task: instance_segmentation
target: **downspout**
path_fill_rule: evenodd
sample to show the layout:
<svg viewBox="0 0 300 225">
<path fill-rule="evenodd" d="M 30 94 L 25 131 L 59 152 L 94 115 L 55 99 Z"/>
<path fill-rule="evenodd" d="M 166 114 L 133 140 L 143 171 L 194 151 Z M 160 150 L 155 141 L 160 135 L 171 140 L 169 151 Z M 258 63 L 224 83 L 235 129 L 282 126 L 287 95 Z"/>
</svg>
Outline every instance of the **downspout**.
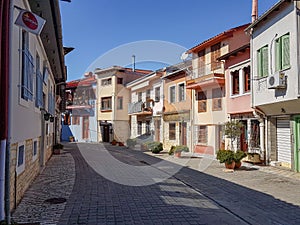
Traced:
<svg viewBox="0 0 300 225">
<path fill-rule="evenodd" d="M 299 62 L 300 64 L 299 60 L 299 56 L 300 54 L 299 49 L 298 45 L 299 47 L 299 39 L 297 37 L 299 37 L 300 33 L 299 35 L 299 17 L 298 19 L 299 11 L 299 2 L 297 1 L 295 1 L 295 10 L 296 14 L 295 12 L 296 22 L 296 34 L 298 35 L 296 35 L 297 56 L 296 71 L 298 71 L 298 97 L 300 97 L 300 82 L 299 67 L 300 69 Z"/>
<path fill-rule="evenodd" d="M 5 219 L 5 169 L 6 161 L 5 163 L 6 155 L 6 149 L 8 130 L 7 126 L 8 116 L 8 90 L 9 70 L 9 66 L 8 68 L 9 62 L 9 29 L 10 31 L 9 24 L 9 13 L 10 1 L 2 1 L 0 8 L 2 16 L 0 27 L 1 44 L 0 63 L 1 72 L 0 73 L 0 81 L 1 85 L 0 94 L 0 127 L 2 128 L 0 131 L 0 221 Z"/>
<path fill-rule="evenodd" d="M 11 125 L 12 121 L 11 117 L 12 113 L 12 90 L 11 86 L 12 82 L 12 55 L 11 50 L 13 46 L 13 41 L 12 43 L 13 37 L 13 19 L 14 1 L 12 0 L 7 4 L 9 4 L 8 25 L 9 30 L 8 34 L 9 36 L 8 43 L 9 49 L 7 54 L 8 58 L 8 82 L 7 91 L 8 95 L 7 110 L 8 114 L 7 115 L 7 137 L 6 148 L 5 169 L 5 219 L 7 224 L 11 224 L 10 205 L 10 154 L 11 148 L 10 150 L 11 140 Z"/>
</svg>

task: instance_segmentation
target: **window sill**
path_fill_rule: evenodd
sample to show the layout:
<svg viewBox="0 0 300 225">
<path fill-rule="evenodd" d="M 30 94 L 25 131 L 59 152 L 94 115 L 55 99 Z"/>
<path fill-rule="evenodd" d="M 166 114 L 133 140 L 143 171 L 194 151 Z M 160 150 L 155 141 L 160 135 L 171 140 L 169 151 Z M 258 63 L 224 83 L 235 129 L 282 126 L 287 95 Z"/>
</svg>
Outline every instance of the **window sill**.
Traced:
<svg viewBox="0 0 300 225">
<path fill-rule="evenodd" d="M 102 109 L 99 111 L 104 112 L 112 112 L 112 109 Z"/>
</svg>

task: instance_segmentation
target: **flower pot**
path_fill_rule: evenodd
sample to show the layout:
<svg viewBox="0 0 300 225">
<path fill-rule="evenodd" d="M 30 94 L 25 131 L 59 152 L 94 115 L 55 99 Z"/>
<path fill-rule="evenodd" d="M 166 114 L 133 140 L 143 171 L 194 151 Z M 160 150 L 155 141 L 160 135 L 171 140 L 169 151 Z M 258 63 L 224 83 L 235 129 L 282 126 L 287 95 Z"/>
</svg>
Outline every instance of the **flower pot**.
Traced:
<svg viewBox="0 0 300 225">
<path fill-rule="evenodd" d="M 177 158 L 181 157 L 181 152 L 176 152 L 174 153 L 175 157 L 179 157 Z"/>
<path fill-rule="evenodd" d="M 235 162 L 235 167 L 233 167 L 237 169 L 241 167 L 242 163 L 243 162 Z"/>
<path fill-rule="evenodd" d="M 235 162 L 233 161 L 230 163 L 225 162 L 225 167 L 228 169 L 234 169 L 235 167 Z"/>
<path fill-rule="evenodd" d="M 119 142 L 118 145 L 120 146 L 124 146 L 124 143 L 123 142 Z"/>
<path fill-rule="evenodd" d="M 53 154 L 57 155 L 61 153 L 61 149 L 53 149 Z"/>
</svg>

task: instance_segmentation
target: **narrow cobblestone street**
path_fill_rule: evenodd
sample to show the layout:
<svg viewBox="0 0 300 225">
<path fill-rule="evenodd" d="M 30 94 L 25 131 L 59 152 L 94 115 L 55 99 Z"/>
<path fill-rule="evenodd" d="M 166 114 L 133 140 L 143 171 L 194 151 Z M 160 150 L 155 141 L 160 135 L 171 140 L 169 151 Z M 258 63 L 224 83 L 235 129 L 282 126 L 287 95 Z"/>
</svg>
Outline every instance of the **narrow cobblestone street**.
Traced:
<svg viewBox="0 0 300 225">
<path fill-rule="evenodd" d="M 155 155 L 137 150 L 130 150 L 125 147 L 97 144 L 79 144 L 71 143 L 65 145 L 65 150 L 63 154 L 53 156 L 46 166 L 42 174 L 38 176 L 34 183 L 26 193 L 22 201 L 13 214 L 13 219 L 20 223 L 38 222 L 42 224 L 191 224 L 300 224 L 300 182 L 299 175 L 288 171 L 284 172 L 275 168 L 254 166 L 246 164 L 239 170 L 229 173 L 224 171 L 224 166 L 214 160 L 187 156 L 178 159 L 166 153 Z M 58 204 L 49 204 L 46 200 L 51 198 L 65 198 L 66 202 Z"/>
</svg>

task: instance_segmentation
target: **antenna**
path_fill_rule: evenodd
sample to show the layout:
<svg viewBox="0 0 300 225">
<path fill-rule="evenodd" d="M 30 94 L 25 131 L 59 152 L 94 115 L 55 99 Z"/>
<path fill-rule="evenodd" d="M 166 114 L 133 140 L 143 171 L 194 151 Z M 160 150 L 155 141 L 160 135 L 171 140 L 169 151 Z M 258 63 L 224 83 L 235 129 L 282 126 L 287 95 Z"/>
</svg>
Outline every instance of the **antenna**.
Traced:
<svg viewBox="0 0 300 225">
<path fill-rule="evenodd" d="M 135 55 L 132 55 L 132 71 L 135 72 Z"/>
</svg>

